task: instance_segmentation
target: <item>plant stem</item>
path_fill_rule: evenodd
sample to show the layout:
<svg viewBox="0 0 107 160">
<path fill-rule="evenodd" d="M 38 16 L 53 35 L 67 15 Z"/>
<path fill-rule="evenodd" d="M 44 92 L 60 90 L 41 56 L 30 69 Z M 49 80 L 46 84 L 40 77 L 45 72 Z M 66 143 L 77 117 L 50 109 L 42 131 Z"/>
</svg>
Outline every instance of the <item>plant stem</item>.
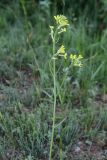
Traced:
<svg viewBox="0 0 107 160">
<path fill-rule="evenodd" d="M 53 143 L 54 135 L 55 123 L 55 119 L 56 115 L 55 117 L 56 107 L 56 61 L 57 60 L 53 59 L 53 77 L 54 89 L 53 87 L 54 100 L 53 113 L 53 120 L 52 129 L 52 133 L 50 147 L 49 160 L 52 160 L 52 151 Z M 55 37 L 54 35 L 53 44 L 53 57 L 55 53 Z"/>
</svg>

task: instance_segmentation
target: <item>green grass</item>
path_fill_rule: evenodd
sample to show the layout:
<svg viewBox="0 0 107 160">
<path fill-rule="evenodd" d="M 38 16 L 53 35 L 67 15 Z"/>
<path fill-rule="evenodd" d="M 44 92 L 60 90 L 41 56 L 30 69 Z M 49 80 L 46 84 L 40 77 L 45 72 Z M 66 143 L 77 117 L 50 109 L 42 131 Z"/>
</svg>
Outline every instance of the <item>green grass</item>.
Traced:
<svg viewBox="0 0 107 160">
<path fill-rule="evenodd" d="M 16 3 L 1 9 L 0 14 L 0 82 L 0 160 L 42 160 L 48 159 L 52 125 L 53 88 L 53 83 L 51 73 L 51 67 L 48 65 L 51 58 L 51 51 L 52 45 L 49 34 L 49 26 L 52 22 L 52 17 L 50 11 L 40 7 L 32 11 L 34 12 L 31 17 L 27 17 L 27 21 L 23 14 L 23 9 Z M 107 29 L 104 30 L 101 35 L 92 33 L 90 31 L 90 26 L 86 25 L 84 18 L 79 17 L 76 22 L 70 22 L 70 27 L 67 32 L 62 38 L 61 41 L 63 40 L 68 52 L 81 53 L 84 57 L 84 64 L 83 68 L 76 68 L 68 69 L 69 62 L 59 60 L 60 64 L 56 64 L 58 69 L 57 76 L 58 74 L 57 87 L 57 100 L 56 123 L 54 142 L 53 159 L 57 160 L 62 159 L 70 160 L 69 159 L 73 145 L 81 139 L 89 140 L 93 142 L 100 140 L 106 140 L 107 128 L 107 108 L 106 110 L 107 102 L 102 97 L 107 94 L 107 66 L 106 68 L 107 60 Z M 71 19 L 70 14 L 67 19 Z"/>
</svg>

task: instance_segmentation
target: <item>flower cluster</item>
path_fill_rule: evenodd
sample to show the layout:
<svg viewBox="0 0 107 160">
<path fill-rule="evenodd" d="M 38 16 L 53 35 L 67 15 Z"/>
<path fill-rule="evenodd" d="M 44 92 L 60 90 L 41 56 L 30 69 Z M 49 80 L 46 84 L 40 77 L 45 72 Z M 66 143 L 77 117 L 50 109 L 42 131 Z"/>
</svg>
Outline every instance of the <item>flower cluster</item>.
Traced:
<svg viewBox="0 0 107 160">
<path fill-rule="evenodd" d="M 82 67 L 82 64 L 81 59 L 83 58 L 82 55 L 79 54 L 79 55 L 70 54 L 70 58 L 72 62 L 72 65 L 75 66 Z"/>
<path fill-rule="evenodd" d="M 73 66 L 83 67 L 82 66 L 82 61 L 81 63 L 82 58 L 83 58 L 81 54 L 78 55 L 74 54 L 71 53 L 69 58 L 70 58 Z M 56 54 L 57 57 L 57 55 L 60 56 L 64 57 L 64 59 L 67 59 L 67 52 L 66 54 L 64 45 L 61 45 L 61 46 L 58 50 Z"/>
<path fill-rule="evenodd" d="M 54 16 L 55 21 L 56 23 L 56 27 L 54 26 L 50 26 L 50 30 L 51 30 L 50 34 L 53 41 L 55 41 L 56 36 L 55 38 L 55 36 L 63 32 L 66 32 L 67 27 L 69 24 L 69 23 L 66 17 L 62 15 L 56 15 L 58 16 Z M 70 58 L 72 65 L 75 66 L 81 67 L 82 65 L 81 59 L 83 58 L 82 55 L 78 54 L 80 55 L 76 55 L 71 53 L 69 58 Z M 55 59 L 57 59 L 57 56 L 61 56 L 65 59 L 67 59 L 67 53 L 66 53 L 64 45 L 61 45 L 59 49 L 57 51 L 53 56 L 52 58 Z"/>
<path fill-rule="evenodd" d="M 57 31 L 57 33 L 60 34 L 67 31 L 66 30 L 66 29 L 69 24 L 67 18 L 65 16 L 61 15 L 56 15 L 58 16 L 54 16 L 55 21 L 57 25 L 57 29 L 56 27 Z M 53 26 L 49 26 L 51 31 L 50 33 L 52 40 L 54 39 L 55 29 L 55 27 Z"/>
<path fill-rule="evenodd" d="M 58 26 L 63 27 L 65 27 L 69 25 L 68 21 L 66 17 L 62 15 L 61 15 L 54 16 L 55 19 Z"/>
<path fill-rule="evenodd" d="M 66 29 L 69 24 L 69 23 L 66 17 L 62 15 L 56 15 L 58 16 L 54 16 L 54 18 L 58 28 L 58 34 L 63 33 L 61 32 L 66 32 Z"/>
<path fill-rule="evenodd" d="M 64 45 L 60 45 L 62 46 L 58 49 L 57 53 L 59 56 L 63 56 L 65 60 L 66 58 L 67 60 L 67 52 L 66 54 Z"/>
</svg>

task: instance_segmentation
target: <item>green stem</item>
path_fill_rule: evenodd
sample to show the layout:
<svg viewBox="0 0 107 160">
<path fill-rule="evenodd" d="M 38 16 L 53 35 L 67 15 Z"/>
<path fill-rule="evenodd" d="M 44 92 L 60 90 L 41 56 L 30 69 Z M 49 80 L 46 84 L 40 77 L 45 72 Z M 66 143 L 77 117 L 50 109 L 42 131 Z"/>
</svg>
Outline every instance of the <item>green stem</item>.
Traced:
<svg viewBox="0 0 107 160">
<path fill-rule="evenodd" d="M 53 77 L 54 87 L 53 92 L 54 96 L 54 100 L 53 113 L 53 119 L 52 130 L 52 134 L 51 138 L 50 147 L 49 160 L 52 160 L 52 150 L 53 144 L 54 134 L 55 124 L 55 120 L 56 114 L 55 116 L 56 108 L 56 61 L 57 60 L 53 59 Z M 55 53 L 55 37 L 54 35 L 53 46 L 53 57 Z"/>
</svg>

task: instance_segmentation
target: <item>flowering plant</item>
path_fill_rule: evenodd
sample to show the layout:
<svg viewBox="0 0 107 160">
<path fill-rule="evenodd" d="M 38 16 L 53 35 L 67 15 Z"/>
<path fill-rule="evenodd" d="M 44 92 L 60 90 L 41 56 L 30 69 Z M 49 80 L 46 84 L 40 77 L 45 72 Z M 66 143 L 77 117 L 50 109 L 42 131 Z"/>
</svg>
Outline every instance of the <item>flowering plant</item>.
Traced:
<svg viewBox="0 0 107 160">
<path fill-rule="evenodd" d="M 52 66 L 53 70 L 53 81 L 54 85 L 53 92 L 54 98 L 53 115 L 53 116 L 52 133 L 50 145 L 50 149 L 49 160 L 53 159 L 52 158 L 52 151 L 54 135 L 55 126 L 56 110 L 56 97 L 57 93 L 56 88 L 56 60 L 57 60 L 59 56 L 64 58 L 66 60 L 69 58 L 71 61 L 71 65 L 81 67 L 82 65 L 81 59 L 83 58 L 82 55 L 78 54 L 80 55 L 76 55 L 72 53 L 71 52 L 70 56 L 68 56 L 64 45 L 62 43 L 57 51 L 56 46 L 58 42 L 60 35 L 64 32 L 66 32 L 67 28 L 69 25 L 68 19 L 65 16 L 61 15 L 56 15 L 58 16 L 54 16 L 55 22 L 55 26 L 50 26 L 50 34 L 52 41 L 52 51 L 53 53 L 52 58 L 53 62 Z"/>
</svg>

